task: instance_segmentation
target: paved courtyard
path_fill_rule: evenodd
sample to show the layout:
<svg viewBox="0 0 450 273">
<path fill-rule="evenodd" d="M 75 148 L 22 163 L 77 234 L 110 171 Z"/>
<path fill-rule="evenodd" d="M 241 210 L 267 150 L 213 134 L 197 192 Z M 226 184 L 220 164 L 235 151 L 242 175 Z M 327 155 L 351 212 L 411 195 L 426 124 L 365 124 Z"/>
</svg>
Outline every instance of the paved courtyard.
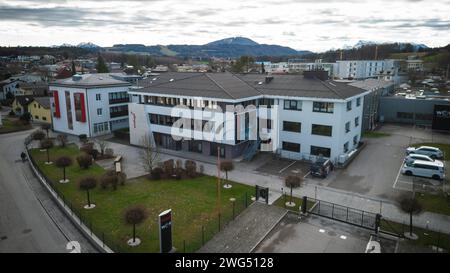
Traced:
<svg viewBox="0 0 450 273">
<path fill-rule="evenodd" d="M 259 253 L 364 253 L 372 233 L 368 230 L 316 216 L 310 216 L 299 218 L 297 214 L 290 213 L 285 216 L 260 244 L 255 248 L 254 252 Z M 395 241 L 382 240 L 381 244 L 383 253 L 394 252 L 396 243 Z"/>
</svg>

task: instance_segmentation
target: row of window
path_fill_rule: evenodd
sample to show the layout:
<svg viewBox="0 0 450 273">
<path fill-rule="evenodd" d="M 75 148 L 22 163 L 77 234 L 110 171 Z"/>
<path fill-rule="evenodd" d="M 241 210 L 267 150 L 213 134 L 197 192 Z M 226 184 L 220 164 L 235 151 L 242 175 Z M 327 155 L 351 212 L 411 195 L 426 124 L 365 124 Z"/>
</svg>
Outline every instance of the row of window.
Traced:
<svg viewBox="0 0 450 273">
<path fill-rule="evenodd" d="M 331 153 L 331 149 L 330 148 L 315 146 L 310 146 L 310 154 L 316 156 L 330 157 Z M 301 145 L 297 143 L 287 142 L 283 141 L 282 144 L 282 149 L 286 151 L 300 153 L 301 149 Z"/>
<path fill-rule="evenodd" d="M 315 124 L 312 124 L 312 127 L 311 134 L 315 135 L 328 136 L 332 136 L 332 126 Z M 299 122 L 283 121 L 283 131 L 299 133 L 301 133 L 301 123 Z"/>
<path fill-rule="evenodd" d="M 176 121 L 180 119 L 180 117 L 174 117 L 166 115 L 150 114 L 149 115 L 150 123 L 155 125 L 172 126 Z M 191 125 L 190 128 L 192 130 L 199 129 L 199 131 L 203 130 L 208 131 L 212 130 L 214 127 L 214 121 L 199 120 L 193 119 L 191 119 L 186 122 Z M 180 127 L 183 128 L 183 126 Z"/>
<path fill-rule="evenodd" d="M 347 102 L 347 111 L 351 111 L 352 109 L 352 102 L 351 100 Z M 358 108 L 361 104 L 361 98 L 357 98 L 356 101 L 356 105 Z"/>
<path fill-rule="evenodd" d="M 418 113 L 406 112 L 397 112 L 397 118 L 402 119 L 411 119 L 424 120 L 429 121 L 433 119 L 433 114 Z"/>
</svg>

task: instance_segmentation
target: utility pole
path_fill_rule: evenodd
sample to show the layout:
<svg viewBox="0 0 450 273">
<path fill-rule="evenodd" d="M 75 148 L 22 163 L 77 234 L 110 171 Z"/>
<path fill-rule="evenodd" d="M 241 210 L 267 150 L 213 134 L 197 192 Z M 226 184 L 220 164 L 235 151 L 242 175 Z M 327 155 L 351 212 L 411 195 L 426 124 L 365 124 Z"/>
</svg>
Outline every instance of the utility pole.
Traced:
<svg viewBox="0 0 450 273">
<path fill-rule="evenodd" d="M 375 48 L 375 57 L 374 55 L 375 58 L 373 59 L 377 60 L 378 54 L 378 45 L 376 45 Z"/>
<path fill-rule="evenodd" d="M 220 146 L 218 146 L 217 149 L 217 186 L 217 195 L 218 197 L 217 202 L 217 206 L 218 212 L 220 215 L 221 211 L 221 191 L 220 174 Z"/>
</svg>

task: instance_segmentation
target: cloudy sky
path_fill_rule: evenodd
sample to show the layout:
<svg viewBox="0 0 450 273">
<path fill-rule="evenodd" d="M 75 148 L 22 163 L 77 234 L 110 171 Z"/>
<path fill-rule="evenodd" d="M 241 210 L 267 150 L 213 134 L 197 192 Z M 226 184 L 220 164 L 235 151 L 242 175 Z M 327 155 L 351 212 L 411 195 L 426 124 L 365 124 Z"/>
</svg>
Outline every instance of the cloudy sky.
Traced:
<svg viewBox="0 0 450 273">
<path fill-rule="evenodd" d="M 382 41 L 408 41 L 426 44 L 430 46 L 442 46 L 450 43 L 450 0 L 368 0 L 348 0 L 344 1 L 322 0 L 153 0 L 130 1 L 124 0 L 68 1 L 58 0 L 0 0 L 0 45 L 58 45 L 64 43 L 77 44 L 81 42 L 92 42 L 101 46 L 111 46 L 117 43 L 137 43 L 149 45 L 160 44 L 202 44 L 226 37 L 241 36 L 250 38 L 260 43 L 285 45 L 300 50 L 322 51 L 354 44 L 359 40 Z"/>
</svg>

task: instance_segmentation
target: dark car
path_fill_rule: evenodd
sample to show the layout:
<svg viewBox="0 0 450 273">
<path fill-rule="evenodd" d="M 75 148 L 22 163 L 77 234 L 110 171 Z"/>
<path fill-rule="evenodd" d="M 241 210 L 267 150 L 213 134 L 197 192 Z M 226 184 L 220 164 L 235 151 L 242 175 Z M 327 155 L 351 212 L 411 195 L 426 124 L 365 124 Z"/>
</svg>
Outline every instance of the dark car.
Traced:
<svg viewBox="0 0 450 273">
<path fill-rule="evenodd" d="M 333 170 L 333 165 L 329 159 L 321 158 L 319 158 L 311 165 L 310 170 L 311 175 L 314 176 L 324 178 Z"/>
</svg>

